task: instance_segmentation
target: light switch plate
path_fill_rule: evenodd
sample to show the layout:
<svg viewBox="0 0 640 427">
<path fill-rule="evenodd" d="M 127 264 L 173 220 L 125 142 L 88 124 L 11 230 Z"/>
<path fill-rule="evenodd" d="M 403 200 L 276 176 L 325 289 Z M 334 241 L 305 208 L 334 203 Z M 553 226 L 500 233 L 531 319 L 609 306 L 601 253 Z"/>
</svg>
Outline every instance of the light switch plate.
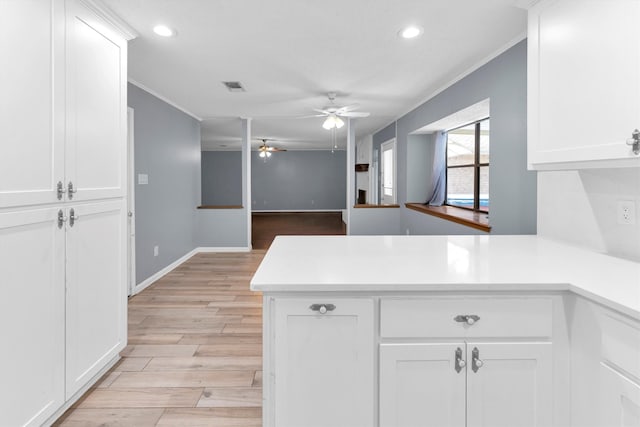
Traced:
<svg viewBox="0 0 640 427">
<path fill-rule="evenodd" d="M 138 184 L 140 185 L 144 185 L 148 184 L 148 175 L 146 174 L 138 174 Z"/>
</svg>

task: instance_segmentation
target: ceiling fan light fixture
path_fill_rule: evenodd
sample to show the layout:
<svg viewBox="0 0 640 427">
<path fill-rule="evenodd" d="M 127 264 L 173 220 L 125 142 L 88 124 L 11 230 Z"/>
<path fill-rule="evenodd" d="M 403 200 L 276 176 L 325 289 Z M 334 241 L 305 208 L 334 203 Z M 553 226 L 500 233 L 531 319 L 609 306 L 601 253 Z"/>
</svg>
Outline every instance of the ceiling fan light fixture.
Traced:
<svg viewBox="0 0 640 427">
<path fill-rule="evenodd" d="M 331 130 L 332 129 L 338 125 L 337 123 L 336 116 L 332 114 L 327 117 L 322 126 L 323 128 L 327 130 Z"/>
<path fill-rule="evenodd" d="M 260 151 L 259 156 L 261 158 L 267 157 L 266 156 L 266 152 L 264 151 Z"/>
<path fill-rule="evenodd" d="M 340 117 L 336 116 L 335 119 L 335 127 L 339 129 L 343 127 L 345 123 L 344 122 Z"/>
</svg>

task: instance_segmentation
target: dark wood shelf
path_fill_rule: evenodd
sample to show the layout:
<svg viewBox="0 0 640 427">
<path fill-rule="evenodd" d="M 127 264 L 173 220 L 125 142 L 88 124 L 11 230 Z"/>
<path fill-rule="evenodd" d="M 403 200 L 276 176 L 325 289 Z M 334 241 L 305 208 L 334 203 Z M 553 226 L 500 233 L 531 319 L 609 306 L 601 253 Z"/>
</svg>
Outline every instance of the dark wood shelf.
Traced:
<svg viewBox="0 0 640 427">
<path fill-rule="evenodd" d="M 375 204 L 356 204 L 355 203 L 354 208 L 397 208 L 401 207 L 397 204 L 379 204 L 381 205 Z"/>
<path fill-rule="evenodd" d="M 420 203 L 406 203 L 405 206 L 410 209 L 426 214 L 434 216 L 483 231 L 490 232 L 491 228 L 489 224 L 488 213 L 477 212 L 467 209 L 444 205 L 442 206 L 431 206 Z"/>
</svg>

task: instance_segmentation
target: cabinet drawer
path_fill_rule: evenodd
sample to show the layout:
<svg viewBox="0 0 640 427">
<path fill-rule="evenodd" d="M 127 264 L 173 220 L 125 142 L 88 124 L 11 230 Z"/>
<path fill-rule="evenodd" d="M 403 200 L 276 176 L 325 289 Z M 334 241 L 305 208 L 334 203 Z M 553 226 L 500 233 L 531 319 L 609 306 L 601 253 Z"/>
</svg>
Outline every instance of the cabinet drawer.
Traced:
<svg viewBox="0 0 640 427">
<path fill-rule="evenodd" d="M 474 338 L 483 337 L 550 337 L 552 333 L 552 306 L 553 302 L 551 298 L 459 298 L 436 297 L 426 298 L 381 299 L 381 336 L 388 338 L 431 338 L 468 337 Z M 479 319 L 472 324 L 456 321 L 455 316 L 477 315 Z"/>
<path fill-rule="evenodd" d="M 602 330 L 601 328 L 602 359 L 612 364 L 636 377 L 636 379 L 640 379 L 640 323 L 629 321 L 622 321 L 607 314 L 603 314 L 601 320 Z"/>
</svg>

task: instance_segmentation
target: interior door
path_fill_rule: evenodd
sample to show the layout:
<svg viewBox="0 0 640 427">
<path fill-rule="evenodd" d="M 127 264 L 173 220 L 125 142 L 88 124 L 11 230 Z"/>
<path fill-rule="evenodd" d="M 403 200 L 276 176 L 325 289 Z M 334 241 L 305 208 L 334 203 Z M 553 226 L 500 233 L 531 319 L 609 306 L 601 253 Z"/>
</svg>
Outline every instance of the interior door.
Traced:
<svg viewBox="0 0 640 427">
<path fill-rule="evenodd" d="M 0 4 L 0 51 L 3 55 L 0 73 L 0 207 L 49 203 L 57 201 L 56 184 L 64 181 L 64 125 L 59 122 L 64 112 L 63 83 L 59 80 L 63 73 L 63 56 L 58 52 L 63 52 L 63 10 L 59 2 L 35 0 L 10 1 L 2 0 Z"/>
<path fill-rule="evenodd" d="M 396 148 L 395 139 L 382 143 L 381 148 L 381 160 L 380 164 L 381 182 L 381 204 L 395 204 L 397 199 L 396 193 L 397 189 L 396 182 Z"/>
<path fill-rule="evenodd" d="M 456 358 L 464 360 L 464 343 L 454 344 L 433 343 L 428 344 L 404 343 L 400 344 L 380 344 L 380 427 L 465 427 L 465 406 L 466 372 L 461 362 L 456 363 Z"/>
<path fill-rule="evenodd" d="M 552 343 L 510 343 L 467 343 L 467 427 L 535 427 L 552 426 L 552 407 L 553 403 L 552 376 Z"/>
<path fill-rule="evenodd" d="M 78 0 L 67 0 L 67 42 L 66 46 L 67 64 L 67 92 L 66 125 L 67 130 L 66 159 L 67 186 L 71 183 L 74 193 L 67 194 L 71 201 L 90 200 L 124 196 L 126 191 L 127 112 L 126 107 L 126 41 L 103 25 L 99 19 Z"/>
<path fill-rule="evenodd" d="M 0 287 L 2 294 L 0 301 L 0 336 L 2 340 L 2 350 L 0 368 L 0 426 L 41 426 L 64 403 L 64 291 L 64 249 L 65 229 L 58 227 L 58 208 L 48 208 L 0 214 Z"/>
<path fill-rule="evenodd" d="M 126 260 L 126 229 L 124 217 L 126 213 L 124 199 L 106 202 L 78 205 L 68 212 L 67 241 L 67 282 L 66 315 L 67 332 L 66 337 L 66 358 L 67 398 L 71 397 L 120 351 L 126 345 L 126 297 L 127 293 Z"/>
</svg>

